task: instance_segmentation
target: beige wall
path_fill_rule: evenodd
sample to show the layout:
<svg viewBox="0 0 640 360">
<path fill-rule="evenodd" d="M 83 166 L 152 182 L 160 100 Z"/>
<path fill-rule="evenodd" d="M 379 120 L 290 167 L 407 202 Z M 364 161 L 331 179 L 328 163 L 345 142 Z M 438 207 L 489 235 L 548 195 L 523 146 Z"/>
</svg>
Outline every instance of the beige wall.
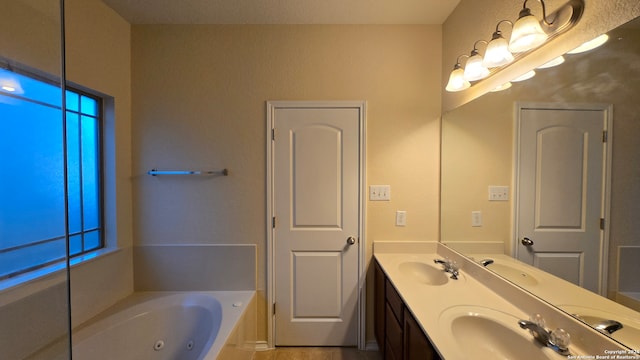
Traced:
<svg viewBox="0 0 640 360">
<path fill-rule="evenodd" d="M 136 246 L 179 244 L 255 244 L 257 248 L 257 286 L 262 304 L 259 309 L 259 340 L 266 340 L 265 294 L 266 282 L 266 129 L 265 100 L 367 100 L 367 184 L 390 184 L 392 189 L 392 202 L 367 203 L 367 257 L 371 256 L 371 243 L 376 240 L 436 240 L 438 236 L 438 186 L 440 90 L 440 26 L 252 26 L 248 25 L 198 26 L 174 26 L 133 26 L 133 143 L 134 217 Z M 168 169 L 228 168 L 231 176 L 206 179 L 188 178 L 155 178 L 144 174 L 153 167 Z M 407 210 L 409 224 L 403 228 L 394 226 L 395 210 Z M 207 275 L 233 277 L 233 273 Z"/>
</svg>

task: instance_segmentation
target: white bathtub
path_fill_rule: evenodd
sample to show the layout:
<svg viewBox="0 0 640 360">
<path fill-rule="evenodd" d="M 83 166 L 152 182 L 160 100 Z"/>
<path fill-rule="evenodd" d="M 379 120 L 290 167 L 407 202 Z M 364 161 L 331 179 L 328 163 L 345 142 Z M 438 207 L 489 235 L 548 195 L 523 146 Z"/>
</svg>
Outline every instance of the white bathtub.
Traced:
<svg viewBox="0 0 640 360">
<path fill-rule="evenodd" d="M 157 360 L 211 360 L 251 358 L 253 351 L 251 344 L 255 344 L 255 291 L 216 291 L 214 292 L 182 292 L 178 293 L 156 292 L 137 293 L 80 327 L 73 335 L 73 360 L 80 360 L 137 360 L 142 359 Z"/>
</svg>

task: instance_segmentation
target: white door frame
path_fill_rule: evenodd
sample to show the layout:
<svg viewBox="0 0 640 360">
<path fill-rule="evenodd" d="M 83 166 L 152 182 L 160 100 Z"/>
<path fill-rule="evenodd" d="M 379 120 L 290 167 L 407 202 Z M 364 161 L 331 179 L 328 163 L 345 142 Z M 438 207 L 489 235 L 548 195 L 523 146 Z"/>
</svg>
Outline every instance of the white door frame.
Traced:
<svg viewBox="0 0 640 360">
<path fill-rule="evenodd" d="M 365 151 L 366 101 L 266 101 L 267 113 L 266 139 L 267 163 L 266 169 L 267 177 L 267 215 L 266 219 L 267 239 L 266 253 L 267 257 L 267 321 L 268 325 L 267 348 L 274 348 L 275 344 L 274 336 L 275 332 L 274 310 L 275 296 L 274 229 L 272 221 L 274 214 L 274 183 L 273 178 L 274 154 L 273 133 L 276 109 L 289 108 L 352 108 L 358 108 L 360 113 L 359 124 L 359 197 L 358 203 L 360 215 L 359 213 L 358 237 L 360 245 L 358 249 L 358 302 L 357 306 L 358 320 L 358 349 L 365 350 L 366 317 L 365 260 L 366 245 L 365 230 L 365 206 L 364 208 L 366 174 L 365 169 Z"/>
<path fill-rule="evenodd" d="M 612 144 L 613 116 L 613 104 L 591 103 L 555 103 L 533 102 L 515 102 L 514 107 L 513 164 L 514 173 L 512 185 L 514 197 L 513 205 L 512 232 L 512 256 L 517 259 L 518 257 L 518 236 L 519 232 L 517 219 L 519 215 L 518 211 L 520 198 L 517 186 L 519 182 L 520 166 L 518 160 L 520 156 L 519 150 L 519 145 L 521 122 L 521 109 L 527 109 L 575 110 L 593 110 L 605 112 L 606 130 L 607 134 L 605 162 L 604 166 L 602 202 L 601 218 L 605 219 L 605 226 L 601 235 L 599 281 L 600 295 L 607 297 L 607 293 L 609 249 L 611 185 Z"/>
</svg>

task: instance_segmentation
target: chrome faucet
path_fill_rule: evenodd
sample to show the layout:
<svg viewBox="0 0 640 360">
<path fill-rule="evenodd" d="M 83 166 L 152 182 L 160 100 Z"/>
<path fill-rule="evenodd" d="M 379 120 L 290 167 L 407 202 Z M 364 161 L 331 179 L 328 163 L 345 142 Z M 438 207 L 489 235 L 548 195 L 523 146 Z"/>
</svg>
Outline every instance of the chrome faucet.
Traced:
<svg viewBox="0 0 640 360">
<path fill-rule="evenodd" d="M 484 266 L 486 267 L 487 266 L 495 262 L 494 261 L 493 259 L 487 259 L 489 258 L 481 260 L 480 259 L 479 263 Z"/>
<path fill-rule="evenodd" d="M 459 267 L 456 262 L 449 259 L 434 259 L 434 263 L 443 265 L 444 271 L 449 273 L 451 274 L 450 278 L 456 280 L 458 279 L 459 273 Z"/>
<path fill-rule="evenodd" d="M 523 329 L 529 330 L 536 340 L 545 346 L 549 347 L 563 355 L 570 355 L 568 347 L 570 343 L 570 335 L 563 329 L 559 328 L 553 331 L 549 331 L 545 327 L 544 319 L 539 314 L 535 314 L 528 320 L 522 320 L 518 321 L 519 326 Z"/>
<path fill-rule="evenodd" d="M 526 320 L 520 320 L 518 323 L 521 328 L 530 330 L 535 339 L 541 343 L 547 345 L 549 342 L 551 337 L 549 331 L 542 326 L 532 321 Z"/>
<path fill-rule="evenodd" d="M 607 335 L 609 335 L 623 328 L 623 324 L 618 321 L 614 320 L 603 320 L 593 324 L 597 330 Z"/>
</svg>

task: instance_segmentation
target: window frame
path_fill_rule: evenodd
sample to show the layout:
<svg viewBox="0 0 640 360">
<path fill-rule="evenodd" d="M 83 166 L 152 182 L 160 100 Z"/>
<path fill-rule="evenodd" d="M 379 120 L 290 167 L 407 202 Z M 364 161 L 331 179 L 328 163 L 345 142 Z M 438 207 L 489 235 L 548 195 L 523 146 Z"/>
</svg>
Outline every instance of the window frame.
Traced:
<svg viewBox="0 0 640 360">
<path fill-rule="evenodd" d="M 63 267 L 94 258 L 96 254 L 109 250 L 106 238 L 105 207 L 105 188 L 106 184 L 105 159 L 106 103 L 108 103 L 108 98 L 96 91 L 66 82 L 63 87 L 59 77 L 46 74 L 39 70 L 16 64 L 0 57 L 0 68 L 4 69 L 29 78 L 33 80 L 55 86 L 60 89 L 61 94 L 60 105 L 44 103 L 18 94 L 13 94 L 3 91 L 1 96 L 6 96 L 38 105 L 51 107 L 60 111 L 63 132 L 62 147 L 63 145 L 64 182 L 63 189 L 65 209 L 64 222 L 64 234 L 51 238 L 41 239 L 32 243 L 16 245 L 2 252 L 8 252 L 27 247 L 36 246 L 46 243 L 65 239 L 66 253 L 60 258 L 33 265 L 24 269 L 16 269 L 0 277 L 0 283 L 12 283 L 19 278 L 35 279 L 40 278 Z M 84 204 L 82 190 L 82 180 L 80 180 L 80 187 L 81 199 L 80 204 L 81 230 L 71 233 L 69 218 L 69 183 L 67 174 L 69 170 L 69 161 L 68 152 L 69 146 L 67 117 L 69 113 L 77 114 L 79 120 L 84 116 L 94 118 L 96 122 L 96 163 L 97 195 L 96 193 L 98 227 L 88 230 L 84 229 Z M 77 95 L 80 102 L 82 95 L 96 101 L 96 115 L 84 114 L 80 106 L 77 111 L 67 109 L 67 92 Z M 98 232 L 98 246 L 85 251 L 84 233 Z M 71 255 L 70 241 L 71 236 L 82 235 L 81 244 L 82 250 Z"/>
<path fill-rule="evenodd" d="M 99 246 L 93 249 L 80 251 L 79 253 L 72 255 L 68 252 L 67 257 L 71 259 L 96 251 L 102 250 L 106 247 L 105 234 L 105 212 L 104 205 L 105 203 L 104 190 L 105 177 L 104 172 L 104 144 L 105 114 L 104 107 L 105 98 L 95 93 L 81 89 L 66 82 L 64 90 L 76 93 L 79 97 L 84 96 L 88 97 L 96 101 L 97 105 L 96 116 L 98 136 L 96 137 L 97 155 L 97 177 L 99 181 L 97 198 L 99 203 L 98 212 L 99 227 L 97 229 L 99 232 Z M 89 231 L 83 231 L 71 233 L 68 224 L 68 213 L 67 215 L 67 232 L 66 236 L 69 240 L 73 235 L 83 234 Z M 64 120 L 65 126 L 67 122 L 66 118 L 68 110 L 66 106 L 66 92 L 63 98 L 64 104 Z M 65 127 L 65 154 L 68 147 L 66 136 L 66 126 Z M 65 184 L 65 194 L 68 201 L 68 184 Z M 80 112 L 72 111 L 80 117 L 87 116 Z M 68 159 L 65 159 L 65 171 L 68 171 Z M 84 218 L 84 205 L 81 201 L 82 216 Z M 84 247 L 84 238 L 83 240 L 83 249 Z"/>
</svg>

